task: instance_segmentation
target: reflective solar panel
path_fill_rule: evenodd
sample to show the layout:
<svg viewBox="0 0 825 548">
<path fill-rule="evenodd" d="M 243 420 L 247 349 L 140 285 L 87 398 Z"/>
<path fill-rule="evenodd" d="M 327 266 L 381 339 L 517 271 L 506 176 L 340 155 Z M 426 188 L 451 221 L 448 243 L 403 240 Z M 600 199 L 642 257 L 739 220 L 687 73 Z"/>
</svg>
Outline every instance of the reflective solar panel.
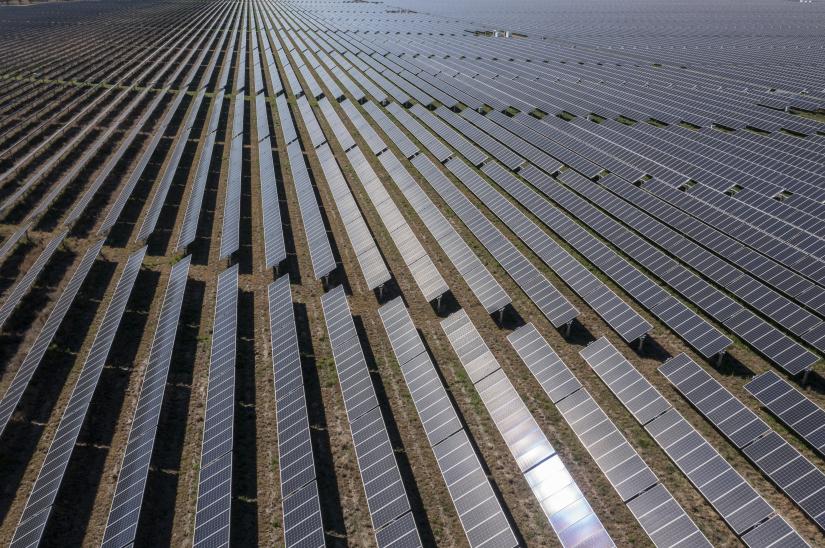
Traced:
<svg viewBox="0 0 825 548">
<path fill-rule="evenodd" d="M 39 544 L 72 454 L 96 388 L 123 315 L 147 248 L 143 247 L 129 256 L 127 260 L 76 383 L 63 414 L 14 534 L 11 545 L 16 547 Z"/>
<path fill-rule="evenodd" d="M 235 374 L 237 330 L 238 269 L 237 264 L 225 270 L 218 276 L 216 298 L 203 433 L 194 538 L 194 546 L 211 546 L 228 543 L 231 511 L 231 489 L 235 394 Z"/>
<path fill-rule="evenodd" d="M 441 325 L 453 349 L 473 382 L 482 402 L 492 418 L 496 426 L 563 546 L 573 546 L 590 544 L 612 546 L 612 541 L 552 446 L 463 309 L 442 320 Z"/>
<path fill-rule="evenodd" d="M 116 548 L 134 542 L 154 444 L 172 355 L 191 257 L 187 256 L 172 267 L 162 305 L 147 365 L 130 428 L 129 436 L 120 469 L 114 495 L 101 546 Z"/>
<path fill-rule="evenodd" d="M 705 537 L 626 439 L 532 324 L 526 324 L 509 335 L 508 339 L 545 391 L 618 494 L 631 510 L 650 538 L 659 546 L 674 546 L 683 539 L 690 538 L 698 546 L 710 546 Z M 639 502 L 644 496 L 649 502 L 652 492 L 657 492 L 656 504 Z"/>
</svg>

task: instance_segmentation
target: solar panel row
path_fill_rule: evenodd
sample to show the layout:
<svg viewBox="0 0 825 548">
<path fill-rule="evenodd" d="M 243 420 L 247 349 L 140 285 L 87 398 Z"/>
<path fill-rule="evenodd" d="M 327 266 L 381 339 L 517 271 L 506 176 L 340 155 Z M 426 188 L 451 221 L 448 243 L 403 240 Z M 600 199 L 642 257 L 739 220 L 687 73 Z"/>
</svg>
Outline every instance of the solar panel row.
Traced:
<svg viewBox="0 0 825 548">
<path fill-rule="evenodd" d="M 324 531 L 320 506 L 305 390 L 290 285 L 289 275 L 285 275 L 268 285 L 269 317 L 276 402 L 280 483 L 282 500 L 284 539 L 286 546 L 320 547 L 325 545 Z"/>
<path fill-rule="evenodd" d="M 815 404 L 775 373 L 771 371 L 767 371 L 755 377 L 745 385 L 745 389 L 750 393 L 775 416 L 803 439 L 821 455 L 825 455 L 825 411 Z"/>
<path fill-rule="evenodd" d="M 773 430 L 685 354 L 680 354 L 664 363 L 659 370 L 717 429 L 749 458 L 821 528 L 825 528 L 825 476 L 813 464 Z"/>
<path fill-rule="evenodd" d="M 509 335 L 508 340 L 577 436 L 621 498 L 628 506 L 653 542 L 658 546 L 674 546 L 684 541 L 696 546 L 710 546 L 709 542 L 648 466 L 538 331 L 532 324 L 526 324 Z"/>
<path fill-rule="evenodd" d="M 238 270 L 237 264 L 226 269 L 218 276 L 206 402 L 201 452 L 193 546 L 225 546 L 229 544 L 231 512 L 235 391 L 235 373 L 237 334 Z"/>
<path fill-rule="evenodd" d="M 432 361 L 401 298 L 397 297 L 380 308 L 379 313 L 417 411 L 468 540 L 471 546 L 512 547 L 518 545 L 515 536 L 474 450 Z"/>
<path fill-rule="evenodd" d="M 349 188 L 342 172 L 329 146 L 325 143 L 318 148 L 316 152 L 327 183 L 333 196 L 337 208 L 369 290 L 382 286 L 392 278 L 385 264 L 380 252 Z"/>
<path fill-rule="evenodd" d="M 187 256 L 172 267 L 162 305 L 143 380 L 131 423 L 127 444 L 120 467 L 114 495 L 105 530 L 102 545 L 108 548 L 120 548 L 135 541 L 139 518 L 151 460 L 172 356 L 191 258 Z"/>
<path fill-rule="evenodd" d="M 297 193 L 300 210 L 313 268 L 315 279 L 320 279 L 328 275 L 336 268 L 336 264 L 314 190 L 299 141 L 294 141 L 286 146 L 294 185 Z"/>
<path fill-rule="evenodd" d="M 510 297 L 476 255 L 397 158 L 392 151 L 386 151 L 379 158 L 381 164 L 404 195 L 434 239 L 439 245 L 487 312 L 492 314 L 506 307 L 511 301 Z"/>
<path fill-rule="evenodd" d="M 602 337 L 589 345 L 579 353 L 602 380 L 706 499 L 738 536 L 759 528 L 774 514 L 774 510 L 710 444 L 662 396 L 606 338 Z M 769 539 L 763 546 L 769 546 L 779 538 Z"/>
<path fill-rule="evenodd" d="M 10 545 L 16 547 L 35 545 L 40 543 L 74 448 L 89 409 L 91 402 L 128 301 L 146 251 L 145 247 L 129 255 L 76 383 L 51 442 L 50 446 L 28 499 Z"/>
<path fill-rule="evenodd" d="M 456 187 L 427 157 L 420 155 L 413 158 L 412 163 L 460 219 L 530 298 L 554 326 L 559 327 L 575 319 L 579 312 L 515 246 Z M 450 160 L 447 164 L 448 168 L 461 179 L 468 173 L 469 167 L 459 160 Z"/>
<path fill-rule="evenodd" d="M 462 178 L 462 182 L 549 267 L 599 314 L 625 341 L 630 342 L 646 335 L 652 328 L 649 322 L 634 310 L 523 213 L 477 174 L 469 172 Z M 547 203 L 497 164 L 485 164 L 482 171 L 501 187 L 521 191 L 523 203 L 530 203 L 528 209 L 548 214 Z"/>
<path fill-rule="evenodd" d="M 701 354 L 707 358 L 725 350 L 732 343 L 728 338 L 657 284 L 610 249 L 602 242 L 574 223 L 570 224 L 557 232 L 615 282 Z M 533 186 L 573 215 L 598 231 L 609 219 L 586 201 L 578 197 L 551 178 L 531 166 L 518 171 Z"/>
<path fill-rule="evenodd" d="M 68 283 L 55 304 L 40 332 L 23 360 L 0 403 L 0 437 L 4 431 L 15 411 L 24 393 L 47 351 L 60 327 L 87 275 L 102 248 L 104 240 L 100 240 L 87 249 Z"/>
<path fill-rule="evenodd" d="M 563 546 L 593 545 L 612 546 L 613 542 L 541 429 L 465 312 L 461 310 L 442 320 L 441 326 L 496 426 Z"/>
<path fill-rule="evenodd" d="M 347 152 L 347 156 L 356 174 L 397 248 L 420 290 L 428 302 L 434 300 L 449 290 L 448 286 L 414 232 L 361 151 L 358 146 Z"/>
<path fill-rule="evenodd" d="M 69 230 L 64 230 L 56 236 L 52 238 L 32 265 L 26 271 L 24 275 L 16 285 L 9 291 L 5 300 L 0 308 L 0 330 L 12 314 L 23 298 L 28 292 L 54 253 L 65 238 Z"/>
<path fill-rule="evenodd" d="M 321 300 L 334 360 L 345 405 L 362 481 L 373 526 L 379 546 L 389 546 L 398 540 L 402 546 L 422 546 L 415 523 L 411 518 L 410 506 L 381 410 L 378 403 L 359 339 L 343 287 L 339 285 L 325 294 Z"/>
<path fill-rule="evenodd" d="M 187 116 L 177 138 L 176 144 L 163 171 L 158 187 L 153 197 L 142 224 L 135 241 L 145 241 L 154 231 L 167 195 L 176 174 L 190 135 L 203 101 L 206 92 L 205 88 L 201 88 L 191 103 Z"/>
<path fill-rule="evenodd" d="M 229 164 L 226 181 L 219 259 L 224 259 L 230 256 L 239 249 L 240 214 L 243 156 L 243 147 L 245 100 L 243 91 L 234 96 L 233 118 L 229 148 Z M 241 62 L 239 70 L 245 68 L 245 63 Z"/>
</svg>

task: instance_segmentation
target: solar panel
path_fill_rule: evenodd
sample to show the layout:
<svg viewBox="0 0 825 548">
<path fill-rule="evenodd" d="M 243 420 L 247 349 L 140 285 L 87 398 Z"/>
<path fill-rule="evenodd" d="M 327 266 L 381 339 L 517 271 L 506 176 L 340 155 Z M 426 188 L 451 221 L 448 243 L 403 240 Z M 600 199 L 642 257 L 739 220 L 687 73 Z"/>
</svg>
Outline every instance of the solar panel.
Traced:
<svg viewBox="0 0 825 548">
<path fill-rule="evenodd" d="M 488 156 L 477 147 L 469 142 L 466 138 L 448 126 L 440 120 L 431 112 L 423 106 L 416 104 L 411 107 L 410 111 L 424 123 L 434 133 L 443 139 L 467 159 L 469 163 L 475 166 L 479 166 L 487 160 Z"/>
<path fill-rule="evenodd" d="M 395 103 L 391 103 L 387 107 L 391 114 L 403 125 L 405 129 L 415 137 L 428 151 L 435 156 L 438 161 L 442 162 L 453 155 L 451 151 L 427 130 L 403 108 Z"/>
<path fill-rule="evenodd" d="M 571 321 L 578 315 L 578 311 L 516 247 L 501 232 L 494 224 L 487 219 L 453 183 L 424 156 L 418 155 L 411 162 L 489 252 L 496 259 L 554 326 L 559 327 Z M 460 179 L 470 167 L 459 160 L 449 160 L 447 165 Z"/>
<path fill-rule="evenodd" d="M 26 271 L 24 275 L 21 279 L 9 292 L 0 310 L 0 329 L 12 314 L 20 302 L 27 293 L 59 245 L 63 242 L 68 230 L 64 230 L 52 239 L 34 262 Z"/>
<path fill-rule="evenodd" d="M 821 527 L 825 529 L 825 475 L 745 406 L 684 353 L 669 360 L 659 369 L 696 408 L 729 440 L 738 448 L 742 450 L 749 459 Z"/>
<path fill-rule="evenodd" d="M 386 144 L 358 110 L 352 102 L 348 100 L 344 100 L 341 104 L 346 115 L 365 141 L 368 147 L 375 154 L 379 154 L 387 148 Z"/>
<path fill-rule="evenodd" d="M 175 249 L 180 250 L 192 243 L 196 237 L 198 221 L 210 167 L 215 140 L 224 99 L 224 90 L 219 90 L 213 98 L 212 109 L 207 130 L 207 134 L 201 147 L 201 151 L 187 204 L 177 245 Z"/>
<path fill-rule="evenodd" d="M 382 529 L 375 534 L 378 548 L 417 548 L 422 546 L 422 545 L 412 513 L 407 513 Z"/>
<path fill-rule="evenodd" d="M 674 546 L 680 545 L 687 546 L 712 546 L 668 491 L 661 483 L 628 502 L 628 507 L 657 547 Z"/>
<path fill-rule="evenodd" d="M 315 148 L 326 142 L 326 139 L 314 113 L 305 95 L 296 100 L 299 110 L 300 116 L 308 133 L 311 144 Z"/>
<path fill-rule="evenodd" d="M 461 181 L 548 266 L 601 316 L 625 341 L 630 342 L 646 335 L 653 326 L 625 302 L 592 273 L 500 193 L 496 191 L 479 176 L 469 171 Z M 502 167 L 488 162 L 481 170 L 506 192 L 517 200 L 541 221 L 556 231 L 559 224 L 565 225 L 573 223 L 554 208 L 536 192 L 518 180 Z"/>
<path fill-rule="evenodd" d="M 239 235 L 242 165 L 245 99 L 243 93 L 238 93 L 234 99 L 234 109 L 232 131 L 229 154 L 229 167 L 226 184 L 219 259 L 224 259 L 239 249 Z"/>
<path fill-rule="evenodd" d="M 39 544 L 61 484 L 104 366 L 147 248 L 143 247 L 129 256 L 120 277 L 63 414 L 14 534 L 11 545 L 16 547 Z"/>
<path fill-rule="evenodd" d="M 14 233 L 7 237 L 0 249 L 0 260 L 4 259 L 19 241 L 32 225 L 34 221 L 30 221 L 25 223 L 16 231 Z"/>
<path fill-rule="evenodd" d="M 180 163 L 184 150 L 188 143 L 191 130 L 194 125 L 206 92 L 205 88 L 202 88 L 193 100 L 172 154 L 165 167 L 157 189 L 153 197 L 135 241 L 145 241 L 154 231 L 167 195 Z"/>
<path fill-rule="evenodd" d="M 825 530 L 825 475 L 795 448 L 775 432 L 771 431 L 743 449 L 745 455 L 812 519 L 821 529 Z"/>
<path fill-rule="evenodd" d="M 364 156 L 358 146 L 347 152 L 347 156 L 356 174 L 382 221 L 427 302 L 434 300 L 450 289 L 403 215 Z"/>
<path fill-rule="evenodd" d="M 324 144 L 317 149 L 318 159 L 332 194 L 342 222 L 349 238 L 368 288 L 371 290 L 382 285 L 392 279 L 378 248 L 333 154 L 328 145 Z"/>
<path fill-rule="evenodd" d="M 587 501 L 568 472 L 532 415 L 463 309 L 442 320 L 441 326 L 486 408 L 547 517 L 563 546 L 573 546 L 590 542 L 594 545 L 614 545 Z"/>
<path fill-rule="evenodd" d="M 741 449 L 759 437 L 771 431 L 769 426 L 744 405 L 686 354 L 683 353 L 666 361 L 659 369 L 686 399 L 726 437 L 737 447 Z"/>
<path fill-rule="evenodd" d="M 741 535 L 768 518 L 774 513 L 773 509 L 709 443 L 675 410 L 675 409 L 671 409 L 648 423 L 645 428 L 660 446 L 720 515 L 736 534 Z"/>
<path fill-rule="evenodd" d="M 804 548 L 809 546 L 787 522 L 780 516 L 776 515 L 753 529 L 741 537 L 743 541 L 749 548 L 767 548 L 771 547 L 794 548 Z"/>
<path fill-rule="evenodd" d="M 296 129 L 291 116 L 286 95 L 283 94 L 276 97 L 276 103 L 280 126 L 284 136 L 284 144 L 288 145 L 297 140 L 298 137 Z"/>
<path fill-rule="evenodd" d="M 602 337 L 587 346 L 580 354 L 608 387 L 643 426 L 671 408 L 670 404 L 662 396 L 638 371 L 629 361 L 622 356 L 606 337 Z"/>
<path fill-rule="evenodd" d="M 343 397 L 349 420 L 353 421 L 378 405 L 374 389 L 345 294 L 343 286 L 338 286 L 325 294 L 321 299 L 323 310 Z"/>
<path fill-rule="evenodd" d="M 683 539 L 690 538 L 697 545 L 711 546 L 705 537 L 634 449 L 532 324 L 526 324 L 509 335 L 508 340 L 536 378 L 613 487 L 657 546 L 674 546 Z M 650 492 L 656 492 L 656 503 L 652 504 Z"/>
<path fill-rule="evenodd" d="M 312 262 L 315 279 L 321 279 L 337 268 L 315 193 L 309 175 L 300 145 L 297 140 L 288 145 L 287 149 L 293 181 L 298 197 L 299 206 Z"/>
<path fill-rule="evenodd" d="M 284 542 L 286 547 L 319 548 L 325 546 L 324 532 L 321 521 L 321 515 L 320 502 L 317 483 L 313 481 L 291 495 L 284 498 L 282 502 L 284 530 Z"/>
<path fill-rule="evenodd" d="M 379 126 L 393 144 L 398 147 L 404 157 L 409 158 L 418 152 L 418 149 L 393 121 L 391 121 L 377 105 L 371 101 L 367 101 L 363 106 L 366 111 Z"/>
<path fill-rule="evenodd" d="M 410 511 L 410 507 L 394 454 L 377 400 L 358 336 L 342 285 L 322 296 L 322 306 L 344 401 L 373 526 L 377 536 L 381 535 L 381 542 L 388 542 L 396 533 L 382 533 L 381 529 Z M 410 530 L 397 530 L 398 538 L 406 537 Z"/>
<path fill-rule="evenodd" d="M 274 166 L 270 138 L 267 136 L 258 142 L 258 159 L 261 194 L 261 203 L 265 252 L 265 264 L 267 269 L 275 267 L 286 259 L 286 252 L 277 186 L 277 177 Z M 265 116 L 265 112 L 256 112 L 258 116 Z"/>
<path fill-rule="evenodd" d="M 317 102 L 322 113 L 340 146 L 345 152 L 356 145 L 356 143 L 327 98 L 323 98 Z"/>
<path fill-rule="evenodd" d="M 455 410 L 401 298 L 397 297 L 380 308 L 379 313 L 408 388 L 431 446 L 435 445 L 454 433 L 462 429 L 462 425 L 456 414 Z"/>
<path fill-rule="evenodd" d="M 393 449 L 388 436 L 380 408 L 376 407 L 350 423 L 353 441 L 374 529 L 378 530 L 411 510 L 400 473 L 398 469 Z"/>
<path fill-rule="evenodd" d="M 825 411 L 812 402 L 773 371 L 767 371 L 755 377 L 745 385 L 745 389 L 773 414 L 818 452 L 825 457 Z"/>
<path fill-rule="evenodd" d="M 230 530 L 232 461 L 235 395 L 235 372 L 237 332 L 238 265 L 236 264 L 225 270 L 218 276 L 206 403 L 198 485 L 197 509 L 195 519 L 194 546 L 213 546 L 217 544 L 228 544 Z"/>
<path fill-rule="evenodd" d="M 582 385 L 554 350 L 544 339 L 533 324 L 525 324 L 507 336 L 508 340 L 554 404 L 580 389 Z"/>
<path fill-rule="evenodd" d="M 0 436 L 1 436 L 21 399 L 68 311 L 103 245 L 104 240 L 100 240 L 88 248 L 64 290 L 54 306 L 41 330 L 16 373 L 0 403 Z"/>
<path fill-rule="evenodd" d="M 382 164 L 429 231 L 458 271 L 462 278 L 488 313 L 498 312 L 511 302 L 510 297 L 467 244 L 403 166 L 393 152 L 387 150 L 379 158 Z"/>
<path fill-rule="evenodd" d="M 191 257 L 187 256 L 172 267 L 162 305 L 147 365 L 130 428 L 129 436 L 120 469 L 102 543 L 104 547 L 118 548 L 134 542 L 155 439 L 172 355 Z"/>
</svg>

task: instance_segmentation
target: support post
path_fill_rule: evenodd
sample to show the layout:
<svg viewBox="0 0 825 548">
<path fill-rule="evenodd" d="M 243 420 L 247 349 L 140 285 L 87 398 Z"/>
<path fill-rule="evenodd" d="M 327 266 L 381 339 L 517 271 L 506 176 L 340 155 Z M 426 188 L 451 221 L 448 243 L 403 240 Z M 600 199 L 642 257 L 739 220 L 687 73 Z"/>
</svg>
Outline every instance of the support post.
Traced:
<svg viewBox="0 0 825 548">
<path fill-rule="evenodd" d="M 498 310 L 499 322 L 500 325 L 503 324 L 503 320 L 504 308 L 502 308 Z"/>
<path fill-rule="evenodd" d="M 809 375 L 811 371 L 811 368 L 808 368 L 804 370 L 802 380 L 802 385 L 804 388 L 807 384 Z"/>
<path fill-rule="evenodd" d="M 437 311 L 440 312 L 441 308 L 441 303 L 443 294 L 437 297 Z"/>
<path fill-rule="evenodd" d="M 645 340 L 647 336 L 648 335 L 644 334 L 639 337 L 638 342 L 638 350 L 640 353 L 643 349 Z"/>
<path fill-rule="evenodd" d="M 719 353 L 717 357 L 717 367 L 721 367 L 723 365 L 724 359 L 726 353 L 724 350 L 720 352 Z"/>
<path fill-rule="evenodd" d="M 384 284 L 381 284 L 378 289 L 379 289 L 379 301 L 382 300 L 383 292 L 383 290 Z"/>
<path fill-rule="evenodd" d="M 573 320 L 571 320 L 566 323 L 565 328 L 565 337 L 569 338 L 571 333 Z"/>
</svg>

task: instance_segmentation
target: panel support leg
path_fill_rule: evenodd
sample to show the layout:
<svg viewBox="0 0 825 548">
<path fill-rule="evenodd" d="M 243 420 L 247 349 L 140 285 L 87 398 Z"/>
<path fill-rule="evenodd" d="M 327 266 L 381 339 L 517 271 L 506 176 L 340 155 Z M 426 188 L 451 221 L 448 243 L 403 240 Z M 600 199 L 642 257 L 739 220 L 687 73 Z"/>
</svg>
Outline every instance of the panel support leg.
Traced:
<svg viewBox="0 0 825 548">
<path fill-rule="evenodd" d="M 638 351 L 640 352 L 643 350 L 644 344 L 647 336 L 648 335 L 644 334 L 638 338 Z"/>
<path fill-rule="evenodd" d="M 573 320 L 571 320 L 566 323 L 565 328 L 565 337 L 569 338 L 571 333 Z"/>
<path fill-rule="evenodd" d="M 804 370 L 801 384 L 804 388 L 807 384 L 809 375 L 811 371 L 811 369 L 809 368 Z"/>
<path fill-rule="evenodd" d="M 442 297 L 444 295 L 439 295 L 437 298 L 437 310 L 439 313 L 441 309 L 441 305 Z"/>
<path fill-rule="evenodd" d="M 499 319 L 499 323 L 500 325 L 504 323 L 503 322 L 504 308 L 501 308 L 498 312 Z"/>
<path fill-rule="evenodd" d="M 382 299 L 383 295 L 383 289 L 384 285 L 383 284 L 378 287 L 379 298 L 379 302 Z"/>
<path fill-rule="evenodd" d="M 717 356 L 717 367 L 721 367 L 723 364 L 726 353 L 723 349 Z"/>
</svg>

